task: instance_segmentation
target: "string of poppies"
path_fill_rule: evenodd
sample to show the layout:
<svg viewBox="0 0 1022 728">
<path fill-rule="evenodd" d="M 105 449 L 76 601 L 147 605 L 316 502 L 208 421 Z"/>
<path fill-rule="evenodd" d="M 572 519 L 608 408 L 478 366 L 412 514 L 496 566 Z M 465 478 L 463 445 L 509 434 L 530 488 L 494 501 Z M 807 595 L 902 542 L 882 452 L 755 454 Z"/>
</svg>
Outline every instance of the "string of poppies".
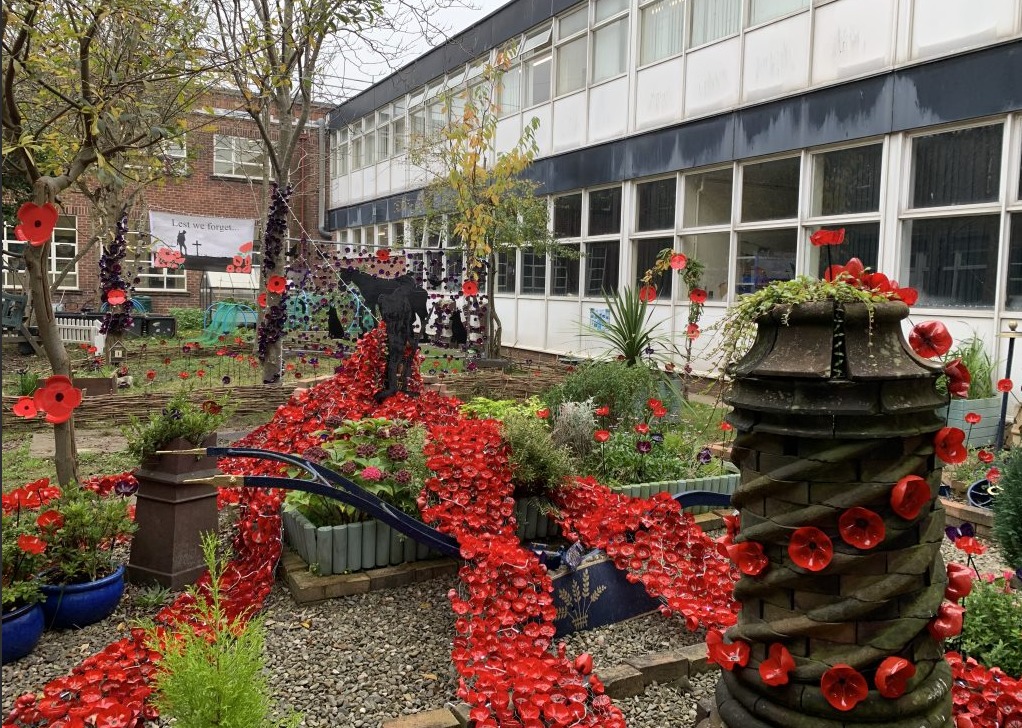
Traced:
<svg viewBox="0 0 1022 728">
<path fill-rule="evenodd" d="M 115 336 L 123 333 L 133 326 L 133 318 L 131 314 L 131 294 L 134 283 L 139 282 L 136 277 L 130 284 L 123 276 L 123 264 L 127 251 L 127 212 L 123 211 L 116 224 L 113 240 L 103 246 L 99 264 L 101 300 L 107 307 L 100 325 L 100 333 Z"/>
<path fill-rule="evenodd" d="M 277 261 L 284 252 L 287 234 L 288 202 L 294 188 L 289 184 L 282 189 L 275 183 L 271 183 L 271 201 L 262 242 L 262 268 L 267 290 L 261 294 L 260 303 L 268 307 L 257 328 L 257 354 L 260 361 L 265 362 L 270 347 L 278 341 L 283 335 L 287 319 L 285 303 L 286 295 L 286 280 L 280 275 L 270 275 L 267 279 L 265 274 L 276 270 Z"/>
</svg>

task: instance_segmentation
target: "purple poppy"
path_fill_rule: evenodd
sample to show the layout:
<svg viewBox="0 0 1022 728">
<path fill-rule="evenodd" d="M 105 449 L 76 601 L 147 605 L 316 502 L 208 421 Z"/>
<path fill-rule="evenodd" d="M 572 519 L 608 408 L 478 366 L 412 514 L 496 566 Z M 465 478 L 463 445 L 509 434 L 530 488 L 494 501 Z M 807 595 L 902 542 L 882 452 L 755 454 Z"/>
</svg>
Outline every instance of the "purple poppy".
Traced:
<svg viewBox="0 0 1022 728">
<path fill-rule="evenodd" d="M 117 480 L 114 485 L 114 490 L 116 494 L 125 497 L 133 495 L 137 492 L 139 485 L 137 480 L 134 477 Z"/>
<path fill-rule="evenodd" d="M 636 443 L 636 450 L 641 454 L 648 454 L 652 449 L 652 442 L 648 440 L 638 440 Z"/>
<path fill-rule="evenodd" d="M 712 459 L 712 451 L 708 448 L 702 448 L 697 455 L 697 461 L 701 464 L 708 464 Z"/>
</svg>

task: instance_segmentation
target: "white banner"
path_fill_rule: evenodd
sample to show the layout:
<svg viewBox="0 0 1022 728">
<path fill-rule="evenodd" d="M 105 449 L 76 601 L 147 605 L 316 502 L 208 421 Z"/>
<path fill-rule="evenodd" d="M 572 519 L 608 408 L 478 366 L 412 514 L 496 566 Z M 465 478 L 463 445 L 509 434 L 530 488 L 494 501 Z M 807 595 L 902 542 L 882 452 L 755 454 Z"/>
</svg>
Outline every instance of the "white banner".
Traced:
<svg viewBox="0 0 1022 728">
<path fill-rule="evenodd" d="M 250 267 L 250 254 L 254 237 L 255 220 L 185 215 L 151 211 L 149 216 L 153 258 L 155 267 L 203 269 L 221 269 Z"/>
</svg>

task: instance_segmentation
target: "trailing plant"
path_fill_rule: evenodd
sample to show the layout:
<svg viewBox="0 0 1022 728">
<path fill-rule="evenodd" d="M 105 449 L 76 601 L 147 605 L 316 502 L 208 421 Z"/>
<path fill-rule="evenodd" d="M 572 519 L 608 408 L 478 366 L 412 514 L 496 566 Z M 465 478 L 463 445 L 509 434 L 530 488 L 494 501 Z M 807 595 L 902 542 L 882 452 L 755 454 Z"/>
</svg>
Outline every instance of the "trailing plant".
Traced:
<svg viewBox="0 0 1022 728">
<path fill-rule="evenodd" d="M 1003 558 L 1014 568 L 1022 567 L 1022 450 L 1014 449 L 1003 460 L 999 481 L 995 484 L 998 489 L 992 505 L 994 515 L 993 534 L 999 545 Z"/>
<path fill-rule="evenodd" d="M 636 420 L 640 418 L 647 401 L 652 398 L 661 398 L 669 410 L 673 410 L 680 400 L 680 395 L 671 391 L 669 376 L 653 367 L 643 365 L 631 367 L 622 361 L 589 361 L 580 365 L 559 384 L 544 392 L 541 397 L 551 411 L 556 412 L 563 402 L 582 402 L 592 399 L 595 403 L 609 407 L 614 419 Z"/>
<path fill-rule="evenodd" d="M 1022 592 L 1012 589 L 1005 578 L 988 576 L 974 580 L 970 594 L 962 602 L 966 610 L 961 637 L 962 651 L 987 667 L 997 667 L 1014 678 L 1022 677 Z"/>
<path fill-rule="evenodd" d="M 647 301 L 656 294 L 646 294 L 647 288 L 627 287 L 603 296 L 610 316 L 598 326 L 583 323 L 583 334 L 602 340 L 609 348 L 608 355 L 624 361 L 628 366 L 635 366 L 645 356 L 652 360 L 656 358 L 666 358 L 675 349 L 666 335 L 657 333 L 660 322 L 651 322 L 652 314 Z"/>
<path fill-rule="evenodd" d="M 265 728 L 300 725 L 301 714 L 291 714 L 281 719 L 272 718 L 272 708 L 263 652 L 265 637 L 264 619 L 260 615 L 247 621 L 242 617 L 229 615 L 224 600 L 226 563 L 217 557 L 217 538 L 215 534 L 204 534 L 202 547 L 209 574 L 208 587 L 201 592 L 193 587 L 189 591 L 195 603 L 195 619 L 180 622 L 176 633 L 150 626 L 147 631 L 148 643 L 162 654 L 154 686 L 156 690 L 155 702 L 164 716 L 173 718 L 178 728 Z"/>
<path fill-rule="evenodd" d="M 226 398 L 205 400 L 200 404 L 192 403 L 183 392 L 172 397 L 160 413 L 152 412 L 146 421 L 132 416 L 129 424 L 123 430 L 128 442 L 128 452 L 140 462 L 150 457 L 176 438 L 182 438 L 197 446 L 208 436 L 220 428 L 230 415 L 231 411 L 226 404 Z"/>
<path fill-rule="evenodd" d="M 512 468 L 512 480 L 515 498 L 545 495 L 559 487 L 575 470 L 573 461 L 567 450 L 556 444 L 545 421 L 534 413 L 526 414 L 511 411 L 503 421 L 500 434 L 510 450 L 509 461 Z"/>
</svg>

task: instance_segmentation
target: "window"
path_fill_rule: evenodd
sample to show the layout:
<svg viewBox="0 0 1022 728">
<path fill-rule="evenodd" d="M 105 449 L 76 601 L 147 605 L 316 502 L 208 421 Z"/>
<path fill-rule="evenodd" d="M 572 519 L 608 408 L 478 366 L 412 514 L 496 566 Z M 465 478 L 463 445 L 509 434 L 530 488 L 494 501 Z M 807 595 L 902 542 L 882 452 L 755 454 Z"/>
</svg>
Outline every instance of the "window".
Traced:
<svg viewBox="0 0 1022 728">
<path fill-rule="evenodd" d="M 392 115 L 392 111 L 389 107 L 388 109 L 377 112 L 377 159 L 382 162 L 390 157 L 390 134 L 391 130 L 390 123 Z"/>
<path fill-rule="evenodd" d="M 742 197 L 741 218 L 743 222 L 797 218 L 800 171 L 800 160 L 797 156 L 785 159 L 744 165 L 742 179 Z"/>
<path fill-rule="evenodd" d="M 879 210 L 882 154 L 883 144 L 872 145 L 817 154 L 813 158 L 813 189 L 812 212 L 813 216 L 827 216 L 875 212 Z"/>
<path fill-rule="evenodd" d="M 555 92 L 558 96 L 573 92 L 585 87 L 587 75 L 588 37 L 585 31 L 588 25 L 588 6 L 584 6 L 558 19 L 557 25 L 557 36 L 559 43 L 556 54 L 557 71 Z M 571 40 L 566 40 L 579 33 L 583 34 Z"/>
<path fill-rule="evenodd" d="M 751 0 L 751 13 L 749 25 L 756 25 L 808 7 L 808 0 Z"/>
<path fill-rule="evenodd" d="M 1008 275 L 1005 307 L 1010 310 L 1022 310 L 1022 212 L 1009 215 L 1010 225 Z"/>
<path fill-rule="evenodd" d="M 586 29 L 588 24 L 588 6 L 582 6 L 558 19 L 558 39 L 564 39 Z"/>
<path fill-rule="evenodd" d="M 627 71 L 628 57 L 628 16 L 626 14 L 610 22 L 595 29 L 593 35 L 592 83 L 597 83 L 619 75 Z M 627 14 L 628 4 L 625 0 L 595 0 L 595 22 L 600 23 L 623 12 Z"/>
<path fill-rule="evenodd" d="M 364 135 L 363 158 L 364 166 L 370 166 L 376 163 L 376 137 L 375 130 L 370 130 Z"/>
<path fill-rule="evenodd" d="M 588 242 L 585 246 L 585 296 L 601 296 L 617 289 L 619 284 L 619 267 L 620 241 L 612 241 Z"/>
<path fill-rule="evenodd" d="M 640 65 L 645 65 L 681 53 L 683 44 L 684 16 L 684 0 L 658 0 L 644 6 L 640 10 Z"/>
<path fill-rule="evenodd" d="M 660 237 L 656 238 L 643 239 L 635 241 L 636 273 L 633 279 L 638 286 L 646 271 L 654 267 L 660 252 L 665 248 L 670 249 L 673 245 L 673 237 Z M 673 272 L 659 276 L 655 281 L 658 299 L 670 299 L 672 290 Z"/>
<path fill-rule="evenodd" d="M 551 295 L 556 296 L 577 296 L 579 292 L 580 270 L 580 246 L 576 244 L 563 246 L 570 255 L 561 255 L 553 254 L 551 260 L 552 272 Z"/>
<path fill-rule="evenodd" d="M 153 265 L 151 249 L 147 236 L 131 233 L 128 237 L 128 244 L 125 262 L 126 268 L 139 278 L 136 289 L 146 291 L 185 291 L 187 282 L 185 269 L 181 268 L 158 268 Z"/>
<path fill-rule="evenodd" d="M 59 285 L 57 290 L 78 289 L 78 264 L 72 262 L 77 254 L 77 220 L 75 216 L 59 215 L 51 239 L 52 243 L 49 247 L 49 279 L 51 284 L 56 281 L 62 269 L 70 264 L 70 269 Z M 20 279 L 6 268 L 8 263 L 17 267 L 24 274 L 24 263 L 19 259 L 5 257 L 5 264 L 3 274 L 3 288 L 20 288 Z M 26 244 L 14 237 L 13 228 L 8 228 L 5 224 L 3 245 L 5 250 L 19 255 Z"/>
<path fill-rule="evenodd" d="M 917 208 L 992 202 L 999 199 L 999 189 L 1003 124 L 996 124 L 919 137 L 913 140 L 913 160 L 912 205 Z"/>
<path fill-rule="evenodd" d="M 521 110 L 521 91 L 522 69 L 520 65 L 515 65 L 502 75 L 499 81 L 498 94 L 500 115 L 504 116 L 517 113 Z"/>
<path fill-rule="evenodd" d="M 546 271 L 546 255 L 542 253 L 537 253 L 527 250 L 522 250 L 522 273 L 521 294 L 537 294 L 541 295 L 545 293 Z"/>
<path fill-rule="evenodd" d="M 741 25 L 742 0 L 691 0 L 691 31 L 690 46 L 697 46 L 739 33 Z"/>
<path fill-rule="evenodd" d="M 637 185 L 637 232 L 666 229 L 675 229 L 675 219 L 676 178 L 670 178 Z"/>
<path fill-rule="evenodd" d="M 184 175 L 188 173 L 186 139 L 186 135 L 183 134 L 175 138 L 165 140 L 159 144 L 159 151 L 167 170 L 174 175 Z"/>
<path fill-rule="evenodd" d="M 731 220 L 733 183 L 733 168 L 686 175 L 684 179 L 684 188 L 685 202 L 683 218 L 685 227 L 696 227 L 729 224 Z"/>
<path fill-rule="evenodd" d="M 682 237 L 682 252 L 688 256 L 697 260 L 704 265 L 703 284 L 709 300 L 723 301 L 727 299 L 728 287 L 728 277 L 730 269 L 730 231 L 720 231 L 686 235 Z"/>
<path fill-rule="evenodd" d="M 516 290 L 516 252 L 506 252 L 497 254 L 497 265 L 496 292 L 505 293 L 514 293 Z"/>
<path fill-rule="evenodd" d="M 581 233 L 582 209 L 582 193 L 554 197 L 554 216 L 553 229 L 555 237 L 579 237 Z"/>
<path fill-rule="evenodd" d="M 999 231 L 999 215 L 983 215 L 942 218 L 929 218 L 910 220 L 906 223 L 905 238 L 908 242 L 909 274 L 908 285 L 916 288 L 919 294 L 918 306 L 961 307 L 990 307 L 994 301 Z"/>
<path fill-rule="evenodd" d="M 621 225 L 621 187 L 608 188 L 610 189 L 597 190 L 589 193 L 589 209 L 588 232 L 590 236 L 620 233 Z"/>
<path fill-rule="evenodd" d="M 426 134 L 431 135 L 440 131 L 446 123 L 446 117 L 443 99 L 438 99 L 429 103 L 426 108 Z"/>
<path fill-rule="evenodd" d="M 409 113 L 409 117 L 410 135 L 415 138 L 420 139 L 425 135 L 425 112 L 422 106 L 412 107 Z"/>
<path fill-rule="evenodd" d="M 361 136 L 353 136 L 351 143 L 351 168 L 354 170 L 360 169 L 364 166 L 363 147 L 363 140 Z"/>
<path fill-rule="evenodd" d="M 251 179 L 262 179 L 264 174 L 262 140 L 228 136 L 214 135 L 214 175 L 222 176 L 243 177 Z"/>
<path fill-rule="evenodd" d="M 348 132 L 347 127 L 334 132 L 334 142 L 333 153 L 331 159 L 332 163 L 331 176 L 334 177 L 343 176 L 348 174 Z"/>
<path fill-rule="evenodd" d="M 880 222 L 839 225 L 845 230 L 845 237 L 843 243 L 836 249 L 832 251 L 832 263 L 842 265 L 853 257 L 859 259 L 864 266 L 875 272 L 878 268 L 878 258 L 880 227 Z M 827 265 L 827 255 L 819 249 L 815 249 L 817 259 L 815 277 L 823 278 Z M 821 226 L 814 226 L 807 231 L 807 237 L 817 230 Z M 827 229 L 832 229 L 839 226 L 827 224 Z"/>
<path fill-rule="evenodd" d="M 393 148 L 393 152 L 395 156 L 402 154 L 407 150 L 407 139 L 406 110 L 403 101 L 394 103 L 394 116 L 391 126 L 391 136 Z"/>
<path fill-rule="evenodd" d="M 795 265 L 797 233 L 796 228 L 776 229 L 738 232 L 737 289 L 738 294 L 750 293 L 764 287 L 773 281 L 793 279 L 795 272 Z"/>
</svg>

